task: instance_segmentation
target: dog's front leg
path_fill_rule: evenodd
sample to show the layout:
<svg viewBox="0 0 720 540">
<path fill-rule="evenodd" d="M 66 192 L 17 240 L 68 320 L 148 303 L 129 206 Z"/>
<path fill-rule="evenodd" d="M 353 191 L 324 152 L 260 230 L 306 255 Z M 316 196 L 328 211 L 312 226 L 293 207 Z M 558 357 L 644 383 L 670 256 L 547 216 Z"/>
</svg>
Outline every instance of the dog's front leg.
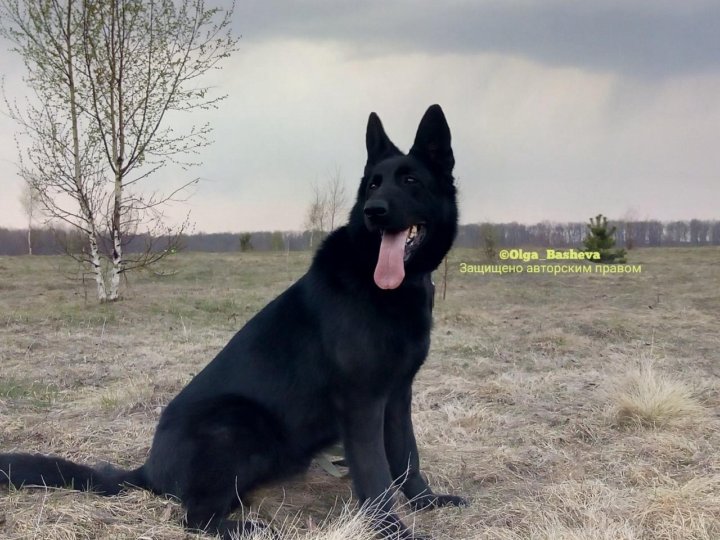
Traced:
<svg viewBox="0 0 720 540">
<path fill-rule="evenodd" d="M 432 494 L 431 490 L 420 473 L 419 457 L 411 417 L 411 386 L 409 382 L 394 391 L 388 401 L 385 412 L 384 439 L 386 453 L 393 479 L 401 484 L 401 489 L 408 499 L 412 501 L 421 496 Z"/>
<path fill-rule="evenodd" d="M 420 473 L 419 456 L 411 416 L 411 402 L 412 396 L 411 381 L 396 389 L 390 397 L 386 406 L 384 427 L 385 447 L 393 479 L 400 482 L 402 490 L 413 509 L 433 508 L 450 505 L 457 506 L 463 506 L 467 504 L 464 498 L 453 495 L 440 495 L 434 493 Z"/>
<path fill-rule="evenodd" d="M 356 495 L 365 509 L 370 515 L 374 526 L 387 538 L 406 540 L 422 540 L 418 536 L 413 536 L 393 511 L 395 489 L 392 485 L 392 480 L 383 442 L 383 432 L 385 400 L 377 399 L 369 403 L 366 395 L 360 399 L 350 399 L 343 405 L 342 422 L 343 442 Z"/>
</svg>

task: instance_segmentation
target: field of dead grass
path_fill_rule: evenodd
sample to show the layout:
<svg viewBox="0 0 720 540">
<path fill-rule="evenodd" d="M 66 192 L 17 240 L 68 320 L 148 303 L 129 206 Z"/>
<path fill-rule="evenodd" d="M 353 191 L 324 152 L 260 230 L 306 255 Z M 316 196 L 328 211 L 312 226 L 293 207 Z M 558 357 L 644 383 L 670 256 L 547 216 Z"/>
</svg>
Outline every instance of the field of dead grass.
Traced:
<svg viewBox="0 0 720 540">
<path fill-rule="evenodd" d="M 433 487 L 466 495 L 471 506 L 406 516 L 407 521 L 437 540 L 514 539 L 560 540 L 679 539 L 716 540 L 720 534 L 720 249 L 632 250 L 629 262 L 643 265 L 640 275 L 475 275 L 459 273 L 459 262 L 482 263 L 479 252 L 461 251 L 451 253 L 447 299 L 436 302 L 432 352 L 415 385 L 414 416 L 423 465 Z M 310 254 L 178 254 L 165 264 L 171 276 L 133 275 L 123 302 L 104 307 L 93 303 L 91 282 L 84 286 L 71 262 L 59 257 L 0 257 L 0 451 L 36 451 L 92 463 L 102 460 L 135 467 L 145 458 L 160 410 L 251 315 L 305 272 Z M 97 538 L 146 539 L 202 538 L 187 533 L 178 525 L 182 510 L 175 502 L 138 491 L 111 498 L 59 490 L 0 491 L 0 538 L 58 540 Z M 348 478 L 335 478 L 314 465 L 306 476 L 256 493 L 250 511 L 284 529 L 287 539 L 330 540 L 370 538 L 354 515 Z"/>
</svg>

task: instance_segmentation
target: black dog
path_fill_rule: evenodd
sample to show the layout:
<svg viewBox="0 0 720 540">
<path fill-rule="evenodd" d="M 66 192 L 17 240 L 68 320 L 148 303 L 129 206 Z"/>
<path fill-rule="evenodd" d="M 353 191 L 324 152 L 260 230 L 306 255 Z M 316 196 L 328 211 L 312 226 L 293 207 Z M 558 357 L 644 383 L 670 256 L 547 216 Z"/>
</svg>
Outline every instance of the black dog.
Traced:
<svg viewBox="0 0 720 540">
<path fill-rule="evenodd" d="M 428 354 L 434 289 L 430 276 L 450 248 L 458 228 L 450 131 L 440 106 L 432 105 L 421 120 L 412 150 L 404 155 L 389 140 L 376 113 L 369 116 L 366 139 L 368 160 L 348 224 L 333 232 L 320 247 L 307 274 L 253 317 L 214 359 L 173 399 L 161 415 L 147 463 L 130 472 L 110 467 L 95 469 L 54 457 L 25 454 L 0 454 L 0 483 L 73 487 L 111 495 L 130 485 L 177 497 L 187 509 L 186 527 L 220 534 L 225 538 L 263 528 L 262 523 L 228 520 L 227 515 L 239 506 L 243 496 L 258 485 L 303 471 L 316 453 L 340 439 L 344 445 L 356 495 L 372 512 L 374 525 L 388 538 L 416 539 L 393 512 L 393 486 L 396 481 L 415 509 L 464 504 L 462 497 L 434 494 L 420 474 L 418 453 L 411 420 L 411 382 Z"/>
</svg>

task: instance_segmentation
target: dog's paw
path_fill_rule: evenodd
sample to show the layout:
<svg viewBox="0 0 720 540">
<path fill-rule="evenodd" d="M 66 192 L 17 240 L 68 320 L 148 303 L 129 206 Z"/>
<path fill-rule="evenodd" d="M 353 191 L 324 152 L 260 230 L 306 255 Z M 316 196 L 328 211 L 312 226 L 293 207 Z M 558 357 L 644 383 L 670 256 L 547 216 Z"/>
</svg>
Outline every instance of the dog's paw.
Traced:
<svg viewBox="0 0 720 540">
<path fill-rule="evenodd" d="M 408 502 L 413 510 L 419 510 L 432 509 L 447 506 L 454 506 L 463 507 L 468 505 L 467 500 L 459 496 L 444 494 L 445 495 L 431 494 L 416 497 Z"/>
</svg>

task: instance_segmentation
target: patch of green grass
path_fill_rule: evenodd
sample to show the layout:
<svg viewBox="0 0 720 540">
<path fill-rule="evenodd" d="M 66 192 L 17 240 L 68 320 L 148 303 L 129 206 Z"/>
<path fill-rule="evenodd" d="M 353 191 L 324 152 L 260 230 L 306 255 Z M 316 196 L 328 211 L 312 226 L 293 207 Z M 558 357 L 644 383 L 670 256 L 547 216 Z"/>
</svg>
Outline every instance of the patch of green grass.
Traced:
<svg viewBox="0 0 720 540">
<path fill-rule="evenodd" d="M 29 407 L 40 409 L 46 409 L 54 403 L 58 395 L 58 390 L 55 385 L 42 383 L 34 381 L 26 381 L 10 378 L 0 379 L 0 398 L 26 403 Z"/>
<path fill-rule="evenodd" d="M 214 298 L 202 298 L 196 300 L 194 303 L 194 307 L 199 310 L 209 313 L 218 313 L 230 315 L 237 312 L 238 307 L 233 299 L 225 298 L 220 299 Z"/>
</svg>

